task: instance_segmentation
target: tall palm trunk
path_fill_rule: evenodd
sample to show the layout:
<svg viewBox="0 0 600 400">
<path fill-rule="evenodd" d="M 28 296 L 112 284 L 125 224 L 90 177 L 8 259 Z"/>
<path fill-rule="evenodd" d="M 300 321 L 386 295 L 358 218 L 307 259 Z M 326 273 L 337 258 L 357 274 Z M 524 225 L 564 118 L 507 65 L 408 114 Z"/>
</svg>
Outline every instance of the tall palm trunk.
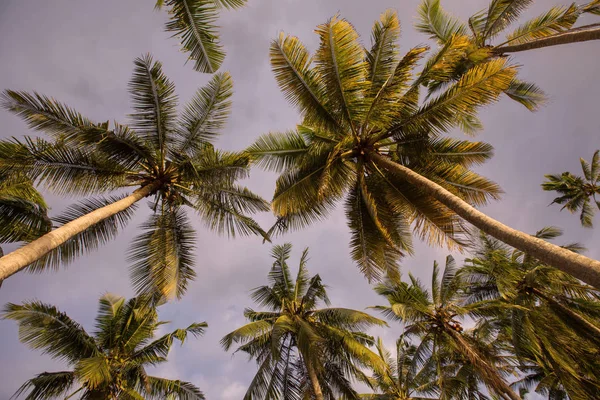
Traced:
<svg viewBox="0 0 600 400">
<path fill-rule="evenodd" d="M 494 54 L 501 54 L 512 53 L 547 47 L 559 45 L 600 39 L 600 23 L 596 23 L 571 29 L 566 31 L 549 36 L 533 40 L 526 43 L 512 45 L 500 46 L 493 49 Z"/>
<path fill-rule="evenodd" d="M 142 187 L 136 190 L 128 196 L 118 201 L 93 211 L 66 224 L 46 234 L 26 245 L 0 258 L 0 282 L 38 260 L 51 251 L 61 245 L 74 236 L 86 230 L 95 224 L 128 208 L 140 200 L 146 197 L 155 191 L 159 187 L 159 182 L 155 182 Z"/>
<path fill-rule="evenodd" d="M 505 396 L 512 400 L 522 400 L 518 394 L 512 390 L 495 368 L 484 359 L 478 353 L 465 339 L 462 334 L 457 332 L 452 328 L 448 328 L 446 331 L 454 340 L 457 345 L 459 352 L 470 361 L 479 372 L 485 383 L 495 389 L 501 397 Z"/>
<path fill-rule="evenodd" d="M 376 153 L 371 153 L 370 158 L 378 165 L 404 179 L 408 182 L 420 188 L 422 192 L 431 196 L 477 228 L 509 245 L 530 255 L 549 265 L 557 268 L 600 290 L 600 262 L 576 253 L 507 226 L 479 211 L 457 196 L 435 183 L 415 172 Z"/>
<path fill-rule="evenodd" d="M 315 400 L 324 400 L 324 398 L 320 384 L 317 375 L 311 362 L 306 362 L 305 358 L 305 362 L 310 381 L 315 395 Z"/>
</svg>

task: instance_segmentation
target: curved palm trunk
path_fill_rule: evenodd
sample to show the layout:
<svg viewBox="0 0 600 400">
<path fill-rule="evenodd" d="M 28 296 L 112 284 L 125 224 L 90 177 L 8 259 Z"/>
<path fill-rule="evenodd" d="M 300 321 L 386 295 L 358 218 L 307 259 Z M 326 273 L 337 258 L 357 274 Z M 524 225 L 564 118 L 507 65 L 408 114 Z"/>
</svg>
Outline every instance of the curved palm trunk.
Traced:
<svg viewBox="0 0 600 400">
<path fill-rule="evenodd" d="M 310 381 L 315 395 L 315 400 L 324 400 L 324 398 L 320 384 L 318 380 L 318 378 L 313 366 L 310 362 L 305 362 Z"/>
<path fill-rule="evenodd" d="M 95 224 L 128 208 L 140 200 L 146 197 L 155 191 L 158 187 L 160 183 L 156 182 L 138 189 L 128 196 L 116 202 L 93 211 L 66 224 L 46 234 L 26 245 L 0 258 L 0 282 L 10 276 L 23 269 L 58 247 L 74 236 L 86 230 Z"/>
<path fill-rule="evenodd" d="M 451 329 L 446 330 L 458 345 L 459 350 L 478 370 L 486 384 L 494 388 L 503 397 L 507 397 L 512 400 L 522 400 L 520 396 L 515 392 L 512 389 L 489 363 L 480 356 L 462 336 L 461 334 Z"/>
<path fill-rule="evenodd" d="M 371 159 L 380 166 L 393 173 L 403 178 L 440 202 L 477 228 L 511 246 L 528 254 L 549 265 L 559 269 L 600 290 L 600 262 L 576 253 L 507 226 L 479 211 L 463 200 L 442 187 L 417 173 L 376 153 L 371 153 Z"/>
<path fill-rule="evenodd" d="M 497 47 L 492 50 L 496 54 L 501 54 L 512 53 L 547 47 L 559 45 L 600 39 L 600 23 L 596 23 L 571 29 L 560 33 L 538 39 L 536 39 L 526 43 L 514 45 L 509 45 Z"/>
</svg>

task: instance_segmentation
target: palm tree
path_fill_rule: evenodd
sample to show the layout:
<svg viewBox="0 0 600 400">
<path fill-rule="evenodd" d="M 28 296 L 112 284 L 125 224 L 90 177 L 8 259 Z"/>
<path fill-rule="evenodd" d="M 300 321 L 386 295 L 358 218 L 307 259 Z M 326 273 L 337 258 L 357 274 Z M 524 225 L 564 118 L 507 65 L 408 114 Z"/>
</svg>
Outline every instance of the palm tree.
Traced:
<svg viewBox="0 0 600 400">
<path fill-rule="evenodd" d="M 244 399 L 299 399 L 314 398 L 318 400 L 335 398 L 336 393 L 354 400 L 358 396 L 350 384 L 349 378 L 367 379 L 359 368 L 367 366 L 381 372 L 384 368 L 382 359 L 366 347 L 374 341 L 362 331 L 372 326 L 385 326 L 385 322 L 360 311 L 350 309 L 329 307 L 330 303 L 324 286 L 319 275 L 309 276 L 306 266 L 308 254 L 308 248 L 302 253 L 297 276 L 294 282 L 287 263 L 292 249 L 291 243 L 273 247 L 272 256 L 275 260 L 269 275 L 270 284 L 253 289 L 251 297 L 261 306 L 266 307 L 269 311 L 258 311 L 248 308 L 243 313 L 250 322 L 228 334 L 221 341 L 222 346 L 228 351 L 234 343 L 240 343 L 238 350 L 246 353 L 257 361 L 259 368 L 245 395 Z M 328 308 L 319 308 L 321 301 Z"/>
<path fill-rule="evenodd" d="M 174 399 L 185 400 L 204 399 L 202 392 L 191 383 L 152 376 L 146 373 L 145 368 L 166 362 L 168 353 L 175 339 L 183 343 L 189 335 L 198 336 L 204 332 L 207 323 L 194 323 L 184 329 L 178 329 L 152 341 L 157 328 L 166 322 L 158 321 L 156 307 L 142 297 L 127 300 L 109 293 L 100 298 L 95 330 L 90 336 L 83 327 L 53 306 L 36 301 L 26 302 L 21 305 L 8 303 L 4 308 L 1 318 L 16 320 L 19 325 L 20 340 L 34 349 L 40 349 L 53 358 L 66 362 L 71 369 L 65 371 L 41 373 L 24 383 L 15 393 L 15 397 L 26 394 L 26 399 L 56 399 L 71 398 L 77 394 L 82 399 Z"/>
<path fill-rule="evenodd" d="M 388 11 L 374 24 L 372 49 L 366 51 L 359 42 L 359 37 L 349 22 L 336 16 L 317 28 L 321 43 L 313 60 L 297 38 L 282 34 L 271 45 L 271 64 L 280 87 L 290 102 L 297 106 L 303 117 L 302 124 L 293 132 L 264 134 L 246 151 L 263 167 L 281 172 L 271 206 L 279 219 L 272 232 L 300 228 L 326 217 L 331 209 L 344 197 L 348 224 L 352 232 L 352 255 L 368 278 L 378 279 L 382 270 L 393 270 L 400 255 L 411 251 L 410 224 L 420 237 L 432 243 L 460 244 L 464 221 L 593 285 L 600 287 L 600 263 L 508 227 L 475 209 L 500 195 L 500 187 L 469 169 L 473 165 L 483 162 L 491 156 L 492 148 L 488 144 L 441 137 L 442 133 L 457 125 L 470 132 L 479 125 L 473 114 L 479 107 L 493 102 L 514 80 L 516 69 L 503 58 L 492 59 L 475 65 L 437 96 L 419 106 L 419 90 L 421 82 L 450 74 L 463 52 L 441 52 L 428 60 L 418 78 L 411 82 L 411 73 L 426 48 L 414 48 L 398 61 L 395 43 L 399 33 L 399 23 L 395 13 Z"/>
<path fill-rule="evenodd" d="M 580 160 L 583 173 L 583 177 L 574 175 L 569 172 L 564 172 L 560 175 L 545 175 L 547 180 L 541 185 L 544 191 L 557 191 L 561 196 L 554 199 L 552 203 L 564 204 L 562 208 L 574 213 L 581 209 L 580 219 L 581 223 L 584 227 L 593 227 L 592 221 L 594 214 L 594 209 L 590 202 L 592 198 L 597 206 L 600 210 L 600 201 L 596 200 L 596 194 L 600 194 L 600 149 L 593 154 L 591 165 L 581 157 Z"/>
<path fill-rule="evenodd" d="M 408 342 L 404 336 L 401 336 L 396 343 L 396 359 L 394 360 L 381 339 L 378 339 L 376 347 L 379 355 L 386 364 L 385 374 L 375 374 L 370 380 L 370 385 L 380 393 L 360 395 L 362 400 L 420 400 L 433 399 L 429 395 L 434 395 L 438 388 L 434 386 L 436 381 L 435 370 L 425 367 L 419 369 L 415 357 L 418 347 Z M 421 393 L 426 396 L 420 396 Z"/>
<path fill-rule="evenodd" d="M 554 6 L 540 16 L 524 23 L 508 35 L 504 41 L 498 44 L 489 43 L 513 23 L 518 20 L 520 15 L 532 4 L 534 0 L 492 0 L 487 10 L 482 10 L 470 17 L 466 25 L 444 11 L 440 5 L 440 0 L 423 0 L 419 9 L 419 21 L 416 25 L 416 29 L 427 34 L 433 39 L 444 45 L 455 35 L 469 35 L 471 43 L 475 45 L 480 52 L 483 48 L 491 56 L 495 56 L 551 46 L 600 39 L 600 23 L 577 27 L 573 27 L 580 16 L 585 13 L 600 15 L 600 0 L 594 0 L 579 6 L 573 3 L 569 6 Z"/>
<path fill-rule="evenodd" d="M 521 361 L 520 369 L 527 375 L 516 385 L 523 388 L 535 386 L 538 393 L 561 388 L 572 398 L 593 398 L 600 388 L 600 383 L 595 372 L 598 367 L 600 340 L 600 292 L 578 281 L 567 274 L 548 266 L 485 235 L 481 235 L 476 245 L 474 257 L 468 260 L 460 273 L 466 282 L 468 304 L 486 304 L 487 308 L 499 310 L 492 318 L 511 344 L 512 350 Z M 552 240 L 561 235 L 561 230 L 549 227 L 536 232 L 536 236 Z M 566 246 L 575 251 L 582 250 L 578 244 Z"/>
<path fill-rule="evenodd" d="M 424 353 L 429 352 L 437 364 L 437 376 L 442 379 L 443 360 L 442 353 L 448 351 L 457 353 L 472 365 L 471 371 L 477 374 L 489 389 L 501 396 L 516 400 L 520 398 L 505 381 L 504 366 L 498 365 L 493 353 L 481 351 L 478 341 L 473 340 L 472 336 L 464 333 L 462 322 L 466 316 L 474 316 L 473 309 L 463 305 L 460 300 L 460 289 L 464 283 L 456 276 L 457 268 L 452 257 L 448 255 L 444 271 L 440 280 L 440 271 L 437 263 L 434 264 L 430 294 L 419 280 L 409 274 L 410 284 L 396 279 L 389 279 L 375 287 L 375 291 L 388 300 L 390 306 L 376 306 L 386 317 L 405 323 L 404 331 L 406 335 L 418 337 L 420 341 L 417 357 L 424 359 Z M 440 381 L 438 385 L 443 394 L 444 388 Z"/>
<path fill-rule="evenodd" d="M 236 9 L 244 6 L 247 0 L 156 0 L 155 9 L 160 9 L 167 5 L 169 9 L 170 18 L 166 25 L 166 30 L 181 40 L 181 50 L 189 54 L 189 59 L 194 61 L 194 70 L 206 73 L 215 73 L 221 65 L 225 57 L 218 35 L 217 26 L 214 24 L 218 17 L 219 9 Z"/>
<path fill-rule="evenodd" d="M 59 194 L 89 195 L 139 187 L 130 194 L 90 199 L 68 209 L 60 227 L 0 259 L 0 279 L 4 279 L 29 265 L 37 269 L 64 264 L 86 250 L 95 248 L 115 236 L 121 226 L 127 223 L 136 203 L 145 198 L 153 198 L 150 207 L 154 212 L 142 227 L 142 233 L 135 238 L 129 255 L 133 282 L 138 292 L 159 292 L 168 297 L 182 297 L 188 282 L 195 277 L 193 253 L 195 234 L 184 209 L 189 208 L 198 213 L 206 226 L 220 233 L 266 235 L 255 221 L 245 214 L 268 210 L 268 204 L 245 188 L 235 185 L 237 179 L 247 176 L 249 159 L 246 155 L 215 150 L 211 142 L 216 138 L 226 119 L 231 105 L 232 81 L 228 73 L 217 73 L 206 86 L 198 91 L 178 119 L 175 112 L 177 104 L 173 83 L 162 73 L 161 64 L 148 55 L 135 60 L 135 67 L 130 89 L 134 104 L 131 127 L 115 123 L 111 130 L 107 123 L 94 123 L 70 108 L 50 98 L 34 93 L 6 91 L 3 97 L 4 107 L 22 117 L 33 128 L 45 132 L 55 139 L 29 138 L 0 142 L 0 165 L 24 173 Z"/>
</svg>

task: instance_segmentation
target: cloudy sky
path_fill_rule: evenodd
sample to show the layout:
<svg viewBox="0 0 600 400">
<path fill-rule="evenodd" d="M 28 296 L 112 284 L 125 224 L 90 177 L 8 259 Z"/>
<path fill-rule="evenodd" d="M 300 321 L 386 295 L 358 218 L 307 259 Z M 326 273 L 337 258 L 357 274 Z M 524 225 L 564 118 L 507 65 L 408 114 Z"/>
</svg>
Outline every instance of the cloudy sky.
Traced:
<svg viewBox="0 0 600 400">
<path fill-rule="evenodd" d="M 71 105 L 95 121 L 117 120 L 123 122 L 131 109 L 127 87 L 135 57 L 150 51 L 163 64 L 165 73 L 175 82 L 182 105 L 211 77 L 194 71 L 176 44 L 163 30 L 166 14 L 153 11 L 153 0 L 51 0 L 0 0 L 0 89 L 35 90 Z M 499 183 L 506 193 L 501 201 L 484 208 L 488 214 L 513 227 L 530 233 L 548 224 L 565 228 L 564 241 L 580 241 L 590 249 L 588 255 L 599 259 L 598 232 L 580 227 L 577 217 L 548 206 L 553 197 L 539 188 L 545 173 L 579 172 L 579 156 L 589 159 L 599 144 L 600 122 L 597 96 L 600 91 L 598 72 L 600 43 L 588 43 L 534 51 L 514 58 L 523 65 L 521 77 L 538 83 L 551 97 L 543 110 L 533 114 L 506 98 L 480 113 L 486 128 L 478 137 L 495 145 L 495 157 L 478 171 Z M 313 51 L 318 44 L 313 29 L 337 12 L 352 22 L 367 44 L 373 21 L 387 8 L 397 9 L 403 26 L 401 45 L 405 50 L 428 40 L 412 28 L 419 0 L 250 0 L 246 9 L 223 13 L 220 20 L 227 57 L 222 67 L 233 75 L 235 92 L 232 116 L 218 144 L 222 149 L 243 150 L 261 133 L 291 129 L 300 121 L 297 112 L 284 101 L 270 70 L 268 54 L 269 43 L 281 30 L 296 35 Z M 212 400 L 240 399 L 256 368 L 244 356 L 225 353 L 217 344 L 222 336 L 243 323 L 242 309 L 251 305 L 248 290 L 264 283 L 270 266 L 269 247 L 256 238 L 228 239 L 207 231 L 198 223 L 197 276 L 184 300 L 162 307 L 161 317 L 172 322 L 168 327 L 183 327 L 194 321 L 207 321 L 210 326 L 205 336 L 173 349 L 169 362 L 152 373 L 193 382 Z M 138 226 L 150 213 L 144 203 L 140 205 L 137 216 L 117 240 L 60 272 L 35 275 L 21 273 L 7 280 L 0 291 L 0 304 L 36 299 L 56 305 L 91 331 L 98 297 L 107 292 L 132 296 L 124 254 Z M 294 266 L 303 247 L 310 247 L 310 272 L 320 274 L 330 289 L 333 305 L 362 309 L 380 302 L 349 258 L 348 246 L 349 236 L 341 208 L 325 222 L 279 240 L 294 243 Z M 64 366 L 19 343 L 15 322 L 0 320 L 0 400 L 8 399 L 25 380 L 40 372 L 58 370 Z M 415 256 L 402 262 L 402 268 L 428 280 L 433 260 L 443 260 L 447 251 L 419 244 Z M 0 111 L 0 136 L 7 137 L 31 134 L 21 120 L 5 111 Z M 463 18 L 486 6 L 487 0 L 445 0 L 446 9 Z M 268 199 L 274 188 L 274 175 L 255 170 L 246 185 Z M 53 216 L 77 199 L 48 196 Z M 534 15 L 565 0 L 538 0 L 527 15 Z M 374 332 L 391 344 L 399 334 L 399 326 L 391 325 L 390 329 Z M 267 228 L 274 220 L 267 212 L 257 218 Z"/>
</svg>

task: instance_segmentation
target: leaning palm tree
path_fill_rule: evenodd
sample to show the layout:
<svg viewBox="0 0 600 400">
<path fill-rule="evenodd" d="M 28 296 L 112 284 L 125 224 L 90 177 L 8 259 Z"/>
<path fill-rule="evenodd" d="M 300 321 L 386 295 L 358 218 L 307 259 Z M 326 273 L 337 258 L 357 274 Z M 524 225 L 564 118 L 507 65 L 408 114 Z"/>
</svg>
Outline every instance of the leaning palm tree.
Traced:
<svg viewBox="0 0 600 400">
<path fill-rule="evenodd" d="M 415 355 L 417 351 L 417 346 L 409 343 L 403 334 L 396 343 L 396 360 L 392 357 L 390 352 L 386 349 L 382 340 L 378 339 L 376 347 L 379 355 L 386 363 L 385 373 L 381 374 L 375 374 L 369 381 L 370 385 L 375 389 L 377 393 L 371 394 L 363 394 L 359 397 L 363 400 L 415 400 L 438 399 L 436 395 L 438 389 L 435 385 L 436 379 L 435 374 L 435 370 L 427 366 L 419 368 Z"/>
<path fill-rule="evenodd" d="M 434 264 L 430 293 L 418 279 L 409 274 L 410 284 L 395 278 L 387 280 L 375 287 L 376 292 L 388 300 L 389 306 L 376 306 L 386 317 L 405 323 L 405 335 L 418 337 L 420 341 L 418 357 L 422 359 L 427 352 L 438 364 L 438 378 L 442 378 L 441 371 L 443 367 L 442 351 L 450 351 L 459 354 L 472 366 L 472 370 L 489 389 L 501 396 L 516 400 L 521 398 L 510 388 L 505 379 L 504 366 L 498 365 L 492 354 L 480 350 L 478 342 L 464 332 L 462 322 L 465 317 L 474 316 L 473 309 L 463 305 L 460 300 L 460 288 L 463 283 L 456 275 L 457 268 L 452 257 L 447 256 L 445 268 L 440 278 L 440 271 L 437 263 Z M 444 393 L 443 384 L 440 389 Z"/>
<path fill-rule="evenodd" d="M 143 297 L 133 298 L 127 301 L 123 297 L 107 294 L 100 298 L 95 330 L 91 335 L 80 325 L 55 307 L 38 301 L 27 302 L 20 305 L 7 303 L 2 313 L 2 318 L 16 320 L 19 325 L 20 340 L 33 348 L 42 350 L 53 358 L 66 362 L 70 369 L 65 371 L 40 373 L 23 384 L 15 394 L 15 398 L 25 394 L 27 399 L 60 399 L 69 398 L 92 399 L 174 399 L 185 400 L 204 399 L 202 392 L 192 383 L 147 375 L 145 368 L 164 363 L 175 339 L 183 343 L 190 334 L 196 337 L 202 334 L 207 326 L 205 322 L 192 324 L 184 329 L 179 329 L 152 340 L 157 328 L 165 323 L 158 320 L 156 307 Z"/>
<path fill-rule="evenodd" d="M 415 28 L 444 45 L 455 35 L 470 35 L 470 40 L 479 50 L 484 49 L 491 55 L 499 55 L 564 44 L 600 39 L 600 23 L 576 27 L 574 26 L 580 16 L 585 13 L 600 15 L 600 1 L 596 0 L 580 5 L 573 3 L 568 6 L 554 6 L 541 15 L 524 23 L 506 36 L 505 40 L 497 44 L 491 43 L 498 35 L 519 19 L 520 15 L 532 4 L 534 0 L 491 0 L 489 7 L 471 16 L 466 24 L 446 13 L 440 6 L 440 0 L 423 0 L 419 9 L 419 20 Z"/>
<path fill-rule="evenodd" d="M 4 107 L 22 117 L 32 128 L 46 132 L 53 140 L 33 138 L 0 142 L 0 163 L 2 167 L 25 174 L 58 194 L 90 195 L 137 187 L 132 193 L 86 200 L 68 209 L 60 227 L 0 259 L 0 279 L 4 279 L 28 266 L 37 270 L 66 263 L 83 252 L 95 248 L 115 236 L 133 213 L 133 206 L 142 199 L 151 198 L 150 207 L 154 211 L 134 241 L 129 255 L 134 285 L 139 292 L 159 292 L 166 296 L 182 296 L 189 280 L 194 278 L 194 231 L 186 214 L 186 208 L 196 212 L 208 228 L 231 235 L 256 233 L 267 237 L 257 223 L 245 214 L 268 209 L 268 203 L 234 182 L 238 179 L 247 176 L 249 159 L 246 155 L 216 150 L 211 143 L 217 136 L 229 113 L 232 82 L 227 72 L 215 75 L 206 87 L 199 89 L 178 119 L 176 115 L 177 98 L 174 94 L 174 84 L 162 73 L 161 64 L 148 55 L 135 60 L 135 70 L 130 85 L 134 108 L 130 127 L 115 123 L 111 130 L 108 123 L 95 123 L 53 99 L 34 93 L 6 91 L 3 97 Z"/>
<path fill-rule="evenodd" d="M 520 361 L 520 367 L 526 376 L 515 385 L 519 387 L 533 386 L 539 392 L 561 387 L 573 398 L 593 398 L 600 388 L 600 383 L 595 372 L 599 366 L 600 330 L 600 292 L 578 281 L 567 274 L 548 266 L 485 235 L 480 235 L 475 247 L 474 257 L 468 260 L 460 272 L 466 284 L 467 302 L 474 305 L 485 304 L 487 308 L 501 310 L 490 318 L 500 331 L 504 331 L 515 355 Z M 547 227 L 537 232 L 536 236 L 551 239 L 560 236 L 561 231 L 555 228 Z M 576 252 L 582 250 L 578 244 L 567 246 Z"/>
<path fill-rule="evenodd" d="M 169 9 L 170 18 L 166 25 L 166 30 L 181 40 L 181 50 L 189 54 L 189 59 L 194 61 L 194 70 L 207 73 L 215 73 L 221 65 L 225 57 L 222 46 L 219 41 L 216 23 L 220 9 L 236 9 L 244 6 L 247 0 L 156 0 L 155 9 L 160 9 L 167 5 Z"/>
<path fill-rule="evenodd" d="M 572 213 L 581 210 L 580 217 L 581 224 L 585 227 L 593 227 L 594 208 L 591 204 L 591 200 L 595 201 L 596 207 L 600 209 L 600 201 L 596 200 L 596 194 L 600 195 L 600 149 L 593 154 L 591 165 L 581 157 L 580 161 L 583 173 L 583 177 L 574 175 L 569 172 L 564 172 L 560 175 L 545 175 L 547 180 L 541 185 L 544 191 L 555 191 L 562 195 L 554 199 L 552 203 L 563 204 L 561 209 L 566 209 Z"/>
<path fill-rule="evenodd" d="M 264 134 L 246 151 L 263 167 L 281 172 L 271 206 L 279 219 L 272 232 L 302 227 L 326 217 L 335 205 L 344 198 L 348 223 L 352 233 L 352 255 L 368 278 L 379 278 L 382 271 L 393 270 L 400 255 L 411 251 L 410 224 L 419 236 L 431 243 L 463 244 L 464 221 L 589 283 L 600 288 L 600 263 L 508 227 L 475 209 L 500 195 L 500 187 L 469 169 L 474 165 L 483 162 L 491 156 L 492 147 L 484 143 L 464 141 L 440 136 L 456 125 L 470 132 L 478 126 L 474 113 L 478 108 L 496 100 L 512 83 L 517 70 L 502 57 L 476 64 L 440 94 L 419 105 L 419 95 L 421 82 L 449 74 L 461 59 L 462 52 L 440 53 L 429 59 L 417 78 L 411 81 L 411 72 L 426 49 L 421 47 L 411 49 L 402 59 L 397 57 L 396 40 L 399 34 L 399 24 L 396 14 L 388 11 L 374 24 L 372 48 L 366 51 L 360 43 L 358 34 L 349 22 L 336 16 L 316 29 L 322 41 L 313 59 L 298 38 L 282 34 L 271 45 L 271 65 L 280 87 L 286 96 L 302 112 L 303 122 L 293 132 Z"/>
<path fill-rule="evenodd" d="M 246 353 L 257 361 L 259 368 L 243 399 L 304 399 L 313 397 L 318 400 L 335 399 L 337 394 L 353 400 L 358 396 L 351 386 L 350 378 L 366 379 L 360 368 L 369 367 L 379 372 L 384 370 L 384 362 L 366 346 L 374 341 L 362 331 L 370 327 L 387 325 L 383 321 L 363 312 L 344 308 L 318 308 L 320 304 L 330 305 L 325 286 L 321 282 L 319 275 L 309 276 L 306 266 L 308 250 L 303 251 L 296 279 L 292 278 L 287 262 L 293 247 L 289 244 L 273 247 L 272 256 L 275 260 L 269 275 L 270 285 L 258 287 L 252 291 L 252 299 L 262 306 L 267 307 L 269 311 L 258 311 L 248 308 L 243 313 L 251 322 L 226 335 L 220 342 L 227 351 L 235 343 L 240 343 L 238 350 Z"/>
</svg>

